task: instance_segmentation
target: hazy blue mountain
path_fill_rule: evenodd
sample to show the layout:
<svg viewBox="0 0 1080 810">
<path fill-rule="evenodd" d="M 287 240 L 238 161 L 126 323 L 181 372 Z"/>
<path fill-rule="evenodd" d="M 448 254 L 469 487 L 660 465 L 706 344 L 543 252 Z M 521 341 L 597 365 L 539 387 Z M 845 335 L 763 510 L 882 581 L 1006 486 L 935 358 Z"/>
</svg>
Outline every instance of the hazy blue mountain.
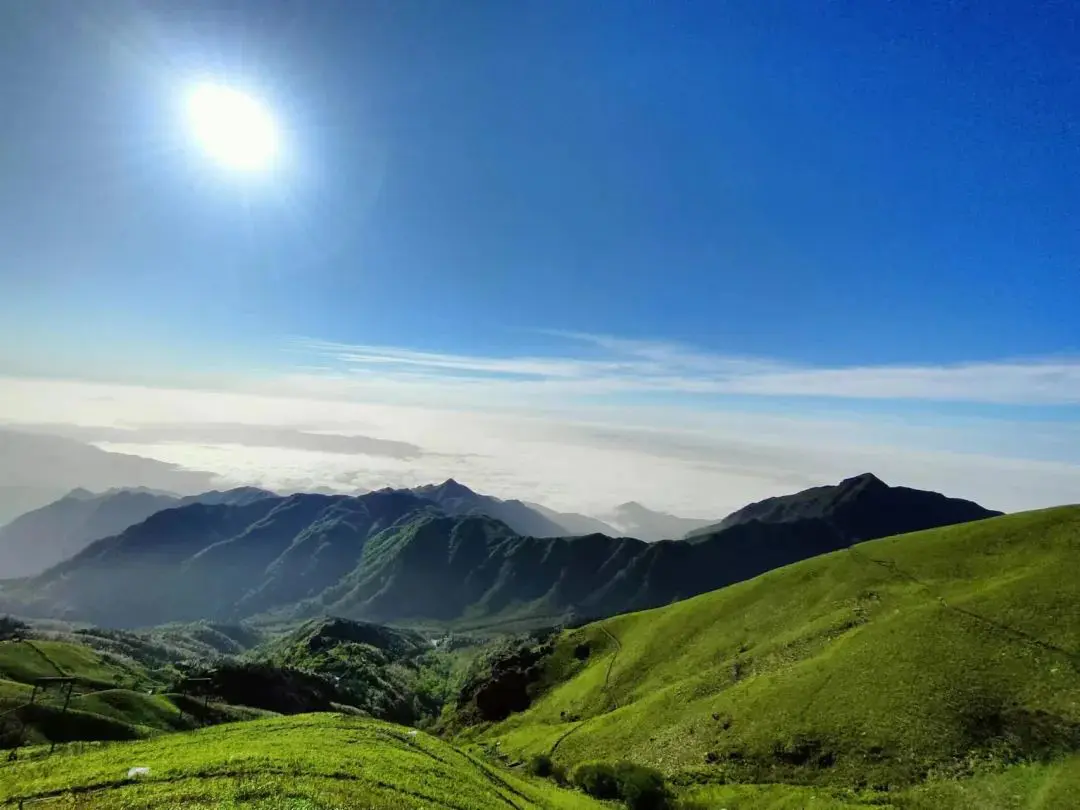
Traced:
<svg viewBox="0 0 1080 810">
<path fill-rule="evenodd" d="M 87 442 L 49 432 L 48 425 L 18 429 L 0 426 L 0 526 L 5 525 L 19 516 L 50 503 L 79 487 L 89 487 L 99 492 L 115 488 L 147 487 L 153 490 L 190 494 L 205 491 L 213 486 L 214 475 L 208 472 L 184 469 L 176 465 L 148 458 L 103 450 Z"/>
<path fill-rule="evenodd" d="M 620 535 L 635 537 L 650 542 L 666 539 L 678 539 L 695 530 L 708 525 L 712 521 L 706 520 L 680 517 L 666 513 L 651 510 L 636 502 L 627 502 L 616 507 L 611 514 L 605 516 L 605 520 L 613 526 Z"/>
<path fill-rule="evenodd" d="M 524 502 L 524 504 L 565 529 L 563 534 L 571 536 L 593 534 L 606 534 L 613 537 L 622 534 L 619 529 L 597 518 L 584 514 L 559 512 L 539 504 L 531 502 Z"/>
<path fill-rule="evenodd" d="M 695 530 L 686 539 L 697 539 L 747 522 L 783 523 L 807 520 L 824 520 L 851 542 L 855 542 L 981 519 L 1002 514 L 966 500 L 947 497 L 939 493 L 901 487 L 891 487 L 872 474 L 867 473 L 844 480 L 836 485 L 815 487 L 794 494 L 770 498 L 747 505 L 717 523 Z"/>
<path fill-rule="evenodd" d="M 61 487 L 21 485 L 0 486 L 0 527 L 4 526 L 20 516 L 50 503 L 63 496 L 67 490 Z"/>
<path fill-rule="evenodd" d="M 0 529 L 0 578 L 33 576 L 77 553 L 94 540 L 117 534 L 161 510 L 194 503 L 221 504 L 240 504 L 272 494 L 250 486 L 222 492 L 214 491 L 188 497 L 146 488 L 119 488 L 96 494 L 82 488 L 74 489 L 62 498 L 18 517 Z"/>
</svg>

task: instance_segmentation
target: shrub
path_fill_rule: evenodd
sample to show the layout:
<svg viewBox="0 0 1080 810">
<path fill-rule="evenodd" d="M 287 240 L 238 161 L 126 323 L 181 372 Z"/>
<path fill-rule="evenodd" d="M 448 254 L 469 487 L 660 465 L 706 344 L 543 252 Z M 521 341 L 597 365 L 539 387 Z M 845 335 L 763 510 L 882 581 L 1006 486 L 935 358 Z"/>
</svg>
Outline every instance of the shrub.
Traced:
<svg viewBox="0 0 1080 810">
<path fill-rule="evenodd" d="M 553 773 L 554 767 L 551 757 L 545 754 L 539 754 L 532 757 L 529 762 L 528 767 L 529 772 L 540 777 L 550 777 Z"/>
<path fill-rule="evenodd" d="M 652 768 L 630 763 L 620 763 L 616 767 L 616 775 L 618 782 L 620 795 L 630 810 L 663 810 L 670 805 L 671 795 L 660 772 Z"/>
<path fill-rule="evenodd" d="M 618 782 L 614 765 L 602 762 L 586 762 L 577 766 L 572 773 L 572 783 L 591 796 L 601 799 L 615 799 L 620 797 Z"/>
<path fill-rule="evenodd" d="M 574 769 L 572 780 L 574 784 L 588 794 L 599 799 L 622 799 L 629 810 L 664 810 L 671 806 L 672 797 L 660 772 L 648 767 L 628 762 L 620 762 L 615 764 L 600 762 L 586 762 Z"/>
<path fill-rule="evenodd" d="M 567 786 L 569 783 L 567 772 L 565 766 L 555 763 L 552 767 L 551 779 L 561 786 Z"/>
<path fill-rule="evenodd" d="M 19 640 L 26 637 L 30 629 L 28 625 L 12 616 L 0 616 L 0 640 Z"/>
</svg>

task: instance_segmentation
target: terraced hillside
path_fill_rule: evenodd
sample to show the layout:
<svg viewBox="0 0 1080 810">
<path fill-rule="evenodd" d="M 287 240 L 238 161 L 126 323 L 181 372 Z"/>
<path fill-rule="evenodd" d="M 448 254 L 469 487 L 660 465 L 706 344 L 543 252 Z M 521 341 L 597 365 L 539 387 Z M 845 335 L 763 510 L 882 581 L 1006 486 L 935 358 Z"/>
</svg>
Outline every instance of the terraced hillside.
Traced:
<svg viewBox="0 0 1080 810">
<path fill-rule="evenodd" d="M 328 714 L 271 719 L 216 727 L 134 743 L 115 744 L 69 756 L 31 757 L 14 764 L 0 764 L 0 804 L 46 810 L 76 806 L 100 808 L 214 808 L 242 806 L 260 808 L 364 808 L 371 810 L 508 810 L 596 810 L 608 806 L 584 796 L 496 768 L 434 737 L 382 722 Z M 128 776 L 130 768 L 147 768 L 145 775 Z"/>
<path fill-rule="evenodd" d="M 845 790 L 906 789 L 911 796 L 946 795 L 962 778 L 977 775 L 983 785 L 1015 779 L 1017 797 L 1042 788 L 1034 773 L 1055 773 L 1056 788 L 1079 800 L 1075 753 L 1080 751 L 1080 577 L 1080 506 L 1013 515 L 869 542 L 770 572 L 754 579 L 663 608 L 611 618 L 563 634 L 543 662 L 532 671 L 534 702 L 528 709 L 497 724 L 472 729 L 463 736 L 494 743 L 518 758 L 549 752 L 557 764 L 626 758 L 658 767 L 677 781 L 708 786 L 717 805 L 735 789 L 719 783 L 807 785 Z"/>
</svg>

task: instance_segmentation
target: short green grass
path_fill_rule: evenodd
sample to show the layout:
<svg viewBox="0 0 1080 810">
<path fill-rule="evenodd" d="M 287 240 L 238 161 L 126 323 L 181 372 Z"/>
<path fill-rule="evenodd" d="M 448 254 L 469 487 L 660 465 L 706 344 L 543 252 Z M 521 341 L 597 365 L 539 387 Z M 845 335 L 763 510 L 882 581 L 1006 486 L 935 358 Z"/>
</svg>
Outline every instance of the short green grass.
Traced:
<svg viewBox="0 0 1080 810">
<path fill-rule="evenodd" d="M 856 791 L 806 786 L 778 785 L 720 785 L 695 787 L 682 792 L 683 798 L 710 810 L 886 810 L 890 807 L 894 810 L 1074 810 L 1080 806 L 1080 756 L 1074 756 L 1049 764 L 1020 764 L 999 771 L 961 780 L 939 779 L 895 792 Z"/>
<path fill-rule="evenodd" d="M 77 755 L 61 749 L 51 756 L 29 754 L 22 762 L 0 765 L 0 806 L 16 806 L 20 799 L 33 808 L 87 807 L 102 808 L 210 808 L 247 807 L 300 810 L 339 808 L 443 810 L 599 810 L 605 806 L 582 795 L 496 768 L 422 732 L 369 719 L 323 714 L 270 719 L 214 727 L 142 741 L 79 748 Z M 147 776 L 127 778 L 131 767 L 150 768 Z"/>
<path fill-rule="evenodd" d="M 102 654 L 84 645 L 66 642 L 33 639 L 35 640 L 0 642 L 0 678 L 29 684 L 36 678 L 63 676 L 75 677 L 83 684 L 100 686 L 104 688 L 114 687 L 119 682 L 129 683 L 146 677 L 142 670 L 108 661 Z"/>
<path fill-rule="evenodd" d="M 0 680 L 0 713 L 15 707 L 26 703 L 29 699 L 32 691 L 32 687 L 26 684 L 16 682 L 8 680 Z"/>
<path fill-rule="evenodd" d="M 966 779 L 935 778 L 918 785 L 888 791 L 822 786 L 807 786 L 778 783 L 766 784 L 677 784 L 672 786 L 679 810 L 889 810 L 1048 810 L 1074 810 L 1080 806 L 1080 756 L 1075 755 L 1047 763 L 1024 763 L 983 773 Z"/>
<path fill-rule="evenodd" d="M 895 796 L 891 801 L 887 794 L 877 793 L 856 793 L 849 791 L 832 789 L 775 784 L 771 785 L 731 785 L 703 786 L 681 792 L 682 798 L 689 803 L 695 803 L 702 808 L 730 810 L 884 810 L 897 807 Z"/>
<path fill-rule="evenodd" d="M 965 780 L 938 780 L 904 791 L 896 805 L 903 810 L 963 810 L 968 807 L 983 810 L 1072 810 L 1080 806 L 1080 755 L 1051 763 L 1018 764 L 1000 772 L 984 774 Z"/>
<path fill-rule="evenodd" d="M 191 722 L 185 723 L 181 711 L 170 698 L 163 695 L 153 695 L 121 689 L 101 691 L 74 697 L 69 706 L 74 709 L 112 718 L 135 725 L 164 730 L 177 730 L 191 727 Z"/>
<path fill-rule="evenodd" d="M 556 762 L 627 758 L 658 767 L 675 778 L 703 782 L 795 783 L 853 789 L 894 788 L 997 769 L 1022 759 L 1049 760 L 1080 748 L 1080 576 L 1080 507 L 1062 507 L 880 540 L 782 568 L 747 582 L 660 609 L 620 616 L 566 633 L 559 642 L 562 651 L 587 642 L 593 650 L 583 666 L 566 666 L 566 654 L 554 656 L 564 676 L 527 711 L 498 725 L 466 734 L 467 738 L 500 743 L 502 750 L 519 757 L 553 750 Z"/>
</svg>

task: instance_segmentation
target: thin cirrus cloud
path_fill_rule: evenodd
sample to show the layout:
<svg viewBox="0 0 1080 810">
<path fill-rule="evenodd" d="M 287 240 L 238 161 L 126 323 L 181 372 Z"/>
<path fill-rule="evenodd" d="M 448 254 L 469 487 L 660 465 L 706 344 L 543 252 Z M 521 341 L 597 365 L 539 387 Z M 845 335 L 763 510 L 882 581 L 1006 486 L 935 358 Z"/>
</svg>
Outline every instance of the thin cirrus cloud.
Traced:
<svg viewBox="0 0 1080 810">
<path fill-rule="evenodd" d="M 140 445 L 201 443 L 289 449 L 331 454 L 379 456 L 404 460 L 418 459 L 423 453 L 423 449 L 413 443 L 360 435 L 301 429 L 289 426 L 249 424 L 237 422 L 177 423 L 175 424 L 145 424 L 121 427 L 95 425 L 33 424 L 23 426 L 23 430 L 55 434 L 92 443 L 100 443 Z"/>
<path fill-rule="evenodd" d="M 672 343 L 638 341 L 576 333 L 557 333 L 580 350 L 552 356 L 496 357 L 424 352 L 404 348 L 298 340 L 291 345 L 294 350 L 316 354 L 346 373 L 366 375 L 372 382 L 393 379 L 406 386 L 430 382 L 476 389 L 477 384 L 496 385 L 500 390 L 528 392 L 535 383 L 543 383 L 547 391 L 575 395 L 648 393 L 653 392 L 751 396 L 975 403 L 1006 405 L 1062 406 L 1080 404 L 1080 358 L 1035 359 L 931 365 L 892 365 L 836 367 L 809 367 L 767 359 L 736 357 L 705 353 Z"/>
</svg>

